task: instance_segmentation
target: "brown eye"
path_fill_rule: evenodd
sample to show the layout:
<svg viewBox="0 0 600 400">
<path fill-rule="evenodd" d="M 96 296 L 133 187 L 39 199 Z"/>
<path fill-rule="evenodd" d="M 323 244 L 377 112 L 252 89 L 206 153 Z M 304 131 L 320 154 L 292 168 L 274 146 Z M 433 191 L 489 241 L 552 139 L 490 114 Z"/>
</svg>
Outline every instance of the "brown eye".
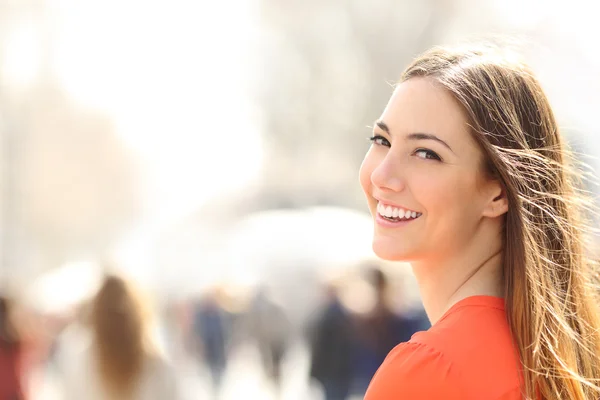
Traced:
<svg viewBox="0 0 600 400">
<path fill-rule="evenodd" d="M 426 149 L 419 149 L 415 151 L 414 155 L 422 159 L 434 160 L 441 161 L 441 158 L 434 152 L 430 150 Z"/>
<path fill-rule="evenodd" d="M 389 141 L 387 139 L 380 135 L 374 135 L 373 137 L 369 138 L 374 144 L 379 145 L 385 146 L 387 147 L 391 147 L 391 145 Z"/>
</svg>

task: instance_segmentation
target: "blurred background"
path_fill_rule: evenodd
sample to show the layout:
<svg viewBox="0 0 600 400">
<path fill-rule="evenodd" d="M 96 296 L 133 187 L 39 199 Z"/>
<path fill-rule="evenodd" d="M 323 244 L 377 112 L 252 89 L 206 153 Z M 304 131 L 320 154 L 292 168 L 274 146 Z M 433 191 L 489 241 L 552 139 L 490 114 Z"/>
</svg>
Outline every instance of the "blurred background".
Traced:
<svg viewBox="0 0 600 400">
<path fill-rule="evenodd" d="M 0 312 L 0 340 L 4 315 L 12 319 L 23 360 L 17 368 L 29 399 L 79 399 L 69 392 L 88 342 L 99 307 L 98 290 L 107 286 L 106 275 L 117 275 L 143 295 L 156 352 L 177 394 L 155 398 L 214 399 L 326 399 L 361 398 L 367 382 L 390 347 L 428 325 L 408 266 L 378 261 L 370 251 L 372 226 L 358 181 L 358 169 L 368 147 L 369 125 L 380 115 L 404 66 L 429 46 L 479 38 L 511 37 L 542 81 L 569 143 L 594 170 L 600 145 L 596 111 L 600 108 L 600 56 L 595 39 L 600 33 L 593 2 L 457 0 L 226 0 L 220 1 L 0 0 L 0 294 L 12 311 Z M 12 352 L 1 350 L 0 363 L 10 364 Z"/>
</svg>

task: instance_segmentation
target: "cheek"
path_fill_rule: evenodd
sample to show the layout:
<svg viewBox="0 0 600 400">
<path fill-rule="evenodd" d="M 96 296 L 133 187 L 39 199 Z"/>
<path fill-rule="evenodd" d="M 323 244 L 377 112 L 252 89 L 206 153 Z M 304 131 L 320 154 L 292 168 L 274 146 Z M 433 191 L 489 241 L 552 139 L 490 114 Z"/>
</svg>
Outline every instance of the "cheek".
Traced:
<svg viewBox="0 0 600 400">
<path fill-rule="evenodd" d="M 412 193 L 416 200 L 424 209 L 428 215 L 435 214 L 439 217 L 447 213 L 448 205 L 454 202 L 454 198 L 456 194 L 456 183 L 452 176 L 433 170 L 422 170 L 408 175 L 409 183 Z"/>
<path fill-rule="evenodd" d="M 422 205 L 429 216 L 428 223 L 436 230 L 459 232 L 463 229 L 470 229 L 479 209 L 478 193 L 474 182 L 457 171 L 451 171 L 454 173 L 430 173 L 417 176 L 413 180 L 412 190 L 418 202 Z"/>
</svg>

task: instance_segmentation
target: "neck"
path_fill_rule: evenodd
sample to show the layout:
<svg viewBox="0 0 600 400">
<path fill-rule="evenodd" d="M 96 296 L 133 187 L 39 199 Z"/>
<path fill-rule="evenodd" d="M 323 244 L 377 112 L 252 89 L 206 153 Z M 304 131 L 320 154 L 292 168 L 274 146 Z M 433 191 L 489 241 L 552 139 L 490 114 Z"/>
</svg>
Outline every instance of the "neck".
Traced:
<svg viewBox="0 0 600 400">
<path fill-rule="evenodd" d="M 471 244 L 470 249 L 459 254 L 457 253 L 440 259 L 421 261 L 412 263 L 413 270 L 417 280 L 425 309 L 432 324 L 436 323 L 442 315 L 456 303 L 470 296 L 485 295 L 503 297 L 502 282 L 502 247 L 499 242 L 491 246 L 484 241 Z"/>
</svg>

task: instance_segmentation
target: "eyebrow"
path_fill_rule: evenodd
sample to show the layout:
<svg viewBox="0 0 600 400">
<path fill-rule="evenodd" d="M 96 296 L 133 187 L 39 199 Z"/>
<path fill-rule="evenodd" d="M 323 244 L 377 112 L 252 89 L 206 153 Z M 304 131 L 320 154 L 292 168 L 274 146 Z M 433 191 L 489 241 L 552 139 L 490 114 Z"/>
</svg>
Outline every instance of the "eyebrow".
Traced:
<svg viewBox="0 0 600 400">
<path fill-rule="evenodd" d="M 443 140 L 434 135 L 435 134 L 416 132 L 418 133 L 412 133 L 406 136 L 407 139 L 416 140 L 431 140 L 439 142 L 447 148 L 454 153 L 451 147 Z M 375 123 L 380 129 L 384 131 L 389 135 L 391 135 L 390 130 L 386 123 L 378 119 Z"/>
</svg>

